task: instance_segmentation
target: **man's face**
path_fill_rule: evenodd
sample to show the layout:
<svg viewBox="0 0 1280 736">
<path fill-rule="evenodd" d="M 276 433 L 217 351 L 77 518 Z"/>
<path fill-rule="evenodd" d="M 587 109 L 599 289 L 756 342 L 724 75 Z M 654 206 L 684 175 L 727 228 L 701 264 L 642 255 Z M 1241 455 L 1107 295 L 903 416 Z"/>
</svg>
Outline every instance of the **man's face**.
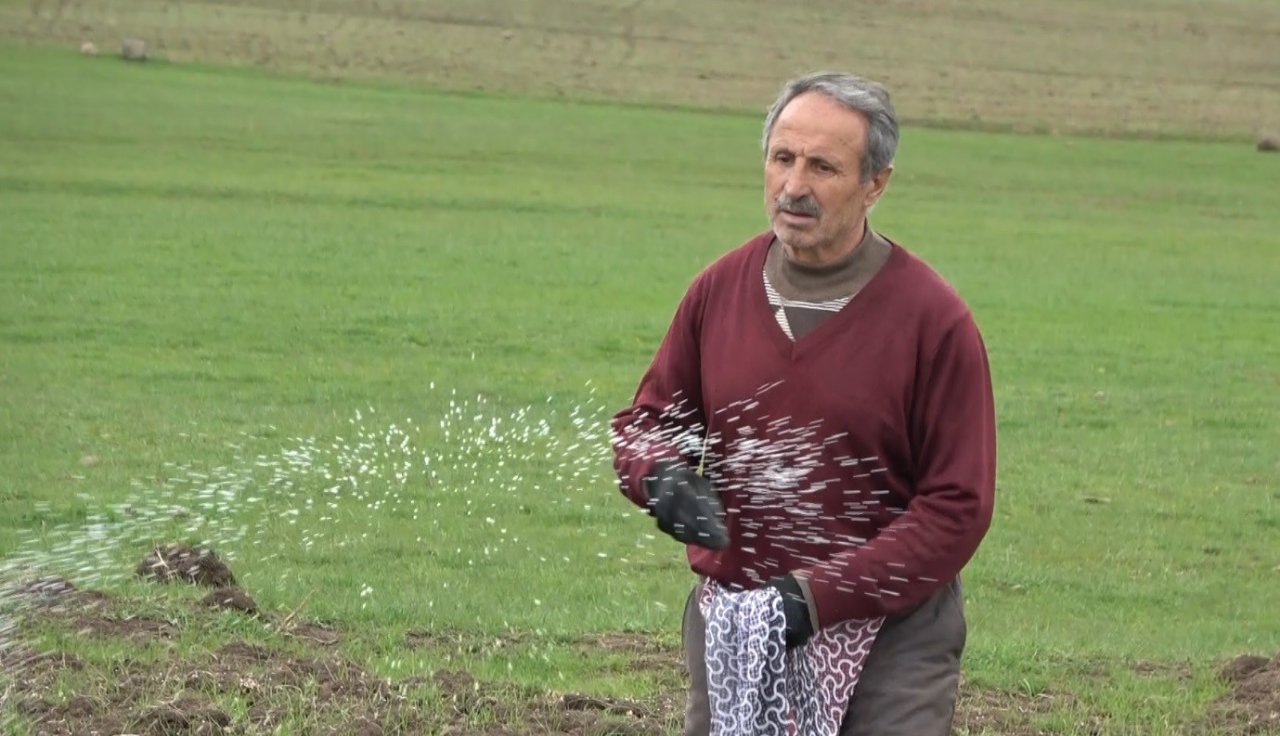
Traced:
<svg viewBox="0 0 1280 736">
<path fill-rule="evenodd" d="M 820 265 L 842 257 L 857 246 L 866 212 L 887 186 L 891 167 L 879 172 L 868 182 L 861 182 L 860 166 L 867 138 L 867 125 L 862 115 L 846 108 L 823 93 L 807 92 L 793 99 L 777 117 L 766 151 L 765 176 L 766 206 L 774 232 L 796 260 Z"/>
</svg>

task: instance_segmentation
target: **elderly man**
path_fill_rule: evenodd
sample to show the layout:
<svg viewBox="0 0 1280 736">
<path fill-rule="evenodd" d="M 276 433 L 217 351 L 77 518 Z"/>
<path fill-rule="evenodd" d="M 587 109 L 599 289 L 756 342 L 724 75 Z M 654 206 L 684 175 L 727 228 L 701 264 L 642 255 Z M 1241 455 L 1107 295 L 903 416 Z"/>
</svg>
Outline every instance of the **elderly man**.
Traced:
<svg viewBox="0 0 1280 736">
<path fill-rule="evenodd" d="M 684 544 L 697 581 L 684 611 L 683 634 L 690 684 L 685 734 L 708 734 L 712 721 L 708 690 L 715 691 L 719 669 L 708 676 L 704 606 L 708 585 L 719 591 L 775 590 L 781 595 L 787 652 L 800 651 L 842 626 L 867 636 L 869 653 L 843 649 L 859 673 L 836 721 L 839 734 L 941 736 L 950 732 L 966 635 L 959 576 L 990 527 L 994 498 L 996 430 L 990 372 L 983 340 L 968 307 L 952 287 L 918 256 L 870 227 L 867 214 L 887 189 L 899 136 L 895 113 L 882 86 L 850 75 L 822 73 L 792 80 L 767 112 L 764 128 L 764 195 L 771 228 L 719 258 L 692 281 L 630 405 L 613 417 L 615 465 L 624 494 L 655 517 L 659 528 Z"/>
</svg>

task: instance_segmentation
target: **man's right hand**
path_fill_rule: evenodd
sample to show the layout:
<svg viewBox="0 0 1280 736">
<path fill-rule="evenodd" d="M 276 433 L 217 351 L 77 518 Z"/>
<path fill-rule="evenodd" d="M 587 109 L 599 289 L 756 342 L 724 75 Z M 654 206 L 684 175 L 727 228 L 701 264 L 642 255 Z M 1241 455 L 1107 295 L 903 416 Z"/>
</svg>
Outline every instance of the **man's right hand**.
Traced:
<svg viewBox="0 0 1280 736">
<path fill-rule="evenodd" d="M 707 479 L 699 475 L 685 463 L 674 460 L 660 460 L 655 464 L 653 475 L 644 480 L 649 496 L 649 511 L 656 517 L 658 528 L 682 543 L 695 544 L 712 549 L 723 549 L 728 546 L 728 533 L 723 521 L 724 511 L 717 494 Z"/>
</svg>

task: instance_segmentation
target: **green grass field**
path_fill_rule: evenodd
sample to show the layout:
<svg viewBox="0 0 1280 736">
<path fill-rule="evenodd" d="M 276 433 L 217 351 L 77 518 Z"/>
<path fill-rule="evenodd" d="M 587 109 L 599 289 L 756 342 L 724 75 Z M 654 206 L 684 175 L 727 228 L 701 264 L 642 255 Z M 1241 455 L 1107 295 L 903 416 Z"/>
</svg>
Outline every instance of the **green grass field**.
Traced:
<svg viewBox="0 0 1280 736">
<path fill-rule="evenodd" d="M 275 620 L 322 622 L 342 634 L 337 650 L 372 673 L 402 682 L 426 714 L 422 733 L 645 733 L 624 717 L 587 724 L 508 713 L 544 693 L 577 693 L 640 704 L 656 734 L 676 718 L 682 680 L 672 655 L 689 578 L 676 545 L 658 537 L 612 485 L 600 420 L 627 402 L 686 284 L 710 260 L 764 228 L 756 116 L 426 91 L 389 82 L 330 84 L 205 65 L 131 64 L 12 44 L 0 53 L 0 555 L 45 551 L 55 573 L 118 595 L 119 619 L 168 622 L 177 633 L 131 641 L 37 621 L 38 648 L 77 652 L 85 667 L 57 672 L 50 708 L 87 696 L 89 706 L 131 713 L 175 694 L 170 679 L 138 688 L 138 702 L 116 702 L 110 673 L 193 662 L 231 641 L 249 641 L 291 652 L 299 643 L 254 620 L 189 612 L 202 591 L 151 587 L 127 579 L 151 544 L 190 532 L 225 553 L 242 585 Z M 1000 424 L 999 500 L 993 530 L 966 575 L 970 632 L 961 728 L 973 733 L 1197 733 L 1244 728 L 1214 674 L 1227 657 L 1280 651 L 1280 315 L 1276 160 L 1235 143 L 1127 141 L 907 128 L 890 191 L 872 217 L 877 227 L 930 261 L 967 296 L 991 350 Z M 498 693 L 457 722 L 429 677 L 440 668 L 466 670 Z M 306 690 L 277 697 L 276 724 L 250 733 L 324 733 Z M 214 687 L 204 694 L 238 723 L 252 721 L 252 703 Z M 21 693 L 8 703 L 12 733 L 31 726 Z M 105 536 L 74 546 L 85 524 L 100 524 Z"/>
</svg>

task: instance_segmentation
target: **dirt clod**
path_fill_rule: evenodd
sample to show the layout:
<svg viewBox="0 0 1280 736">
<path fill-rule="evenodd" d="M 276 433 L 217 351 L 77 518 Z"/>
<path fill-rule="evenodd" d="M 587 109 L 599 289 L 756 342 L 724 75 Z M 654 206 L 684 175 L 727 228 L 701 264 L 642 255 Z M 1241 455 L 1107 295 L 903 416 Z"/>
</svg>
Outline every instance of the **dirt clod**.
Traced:
<svg viewBox="0 0 1280 736">
<path fill-rule="evenodd" d="M 1071 695 L 1047 692 L 1034 695 L 996 691 L 974 691 L 966 689 L 962 684 L 955 712 L 954 726 L 961 733 L 984 733 L 1007 734 L 1020 736 L 1041 733 L 1033 728 L 1034 719 L 1057 708 L 1071 705 L 1074 701 Z"/>
<path fill-rule="evenodd" d="M 652 671 L 677 671 L 684 666 L 680 647 L 662 642 L 653 637 L 642 633 L 624 632 L 620 633 L 607 633 L 585 637 L 575 643 L 584 656 L 598 656 L 602 653 L 624 658 L 632 669 Z"/>
<path fill-rule="evenodd" d="M 433 679 L 440 692 L 448 697 L 468 694 L 478 689 L 478 684 L 474 677 L 467 673 L 460 671 L 440 670 L 433 674 Z"/>
<path fill-rule="evenodd" d="M 1241 655 L 1227 662 L 1219 671 L 1219 678 L 1229 683 L 1239 683 L 1269 664 L 1271 660 L 1266 657 L 1254 655 Z"/>
<path fill-rule="evenodd" d="M 82 615 L 68 620 L 76 636 L 90 636 L 127 639 L 133 641 L 145 641 L 155 639 L 174 639 L 180 631 L 172 621 L 152 616 L 118 615 Z"/>
<path fill-rule="evenodd" d="M 171 543 L 166 545 L 157 546 L 135 567 L 135 573 L 140 577 L 166 583 L 179 580 L 207 587 L 220 588 L 234 586 L 236 581 L 230 569 L 221 561 L 213 550 L 184 543 Z"/>
<path fill-rule="evenodd" d="M 64 598 L 76 592 L 76 586 L 67 579 L 57 576 L 45 576 L 28 581 L 17 587 L 17 595 L 33 598 L 39 600 L 54 600 Z"/>
<path fill-rule="evenodd" d="M 324 646 L 331 646 L 340 642 L 341 636 L 333 627 L 321 624 L 309 623 L 304 623 L 292 627 L 286 630 L 287 635 L 312 643 Z"/>
<path fill-rule="evenodd" d="M 1272 658 L 1254 655 L 1242 655 L 1227 662 L 1219 671 L 1219 677 L 1231 685 L 1230 690 L 1219 702 L 1215 716 L 1215 732 L 1234 734 L 1272 733 L 1280 730 L 1280 653 Z"/>
<path fill-rule="evenodd" d="M 122 44 L 121 56 L 125 61 L 142 62 L 148 59 L 147 45 L 142 39 L 132 38 L 125 38 Z"/>
<path fill-rule="evenodd" d="M 39 653 L 25 646 L 12 644 L 0 648 L 0 671 L 10 675 L 21 672 L 25 676 L 40 676 L 50 672 L 69 671 L 78 671 L 83 669 L 83 664 L 77 656 L 68 652 L 55 652 Z"/>
<path fill-rule="evenodd" d="M 24 582 L 0 593 L 0 596 L 9 596 L 27 608 L 49 613 L 76 611 L 91 609 L 103 611 L 109 607 L 110 599 L 106 594 L 91 590 L 80 590 L 67 579 L 56 576 L 46 576 Z"/>
<path fill-rule="evenodd" d="M 231 718 L 227 713 L 214 705 L 206 698 L 188 693 L 184 693 L 171 702 L 159 704 L 148 711 L 131 727 L 139 732 L 151 736 L 169 736 L 179 734 L 190 734 L 194 736 L 208 736 L 225 733 L 225 728 L 231 724 Z"/>
<path fill-rule="evenodd" d="M 1257 150 L 1261 152 L 1273 152 L 1280 151 L 1280 138 L 1267 136 L 1260 139 L 1257 144 Z"/>
<path fill-rule="evenodd" d="M 251 616 L 259 616 L 259 610 L 256 602 L 249 595 L 239 588 L 235 587 L 227 587 L 214 590 L 200 600 L 200 605 L 218 610 L 235 611 Z"/>
<path fill-rule="evenodd" d="M 560 698 L 560 708 L 571 711 L 595 711 L 637 717 L 647 715 L 647 708 L 641 703 L 637 701 L 613 699 L 577 694 L 566 694 Z"/>
</svg>

